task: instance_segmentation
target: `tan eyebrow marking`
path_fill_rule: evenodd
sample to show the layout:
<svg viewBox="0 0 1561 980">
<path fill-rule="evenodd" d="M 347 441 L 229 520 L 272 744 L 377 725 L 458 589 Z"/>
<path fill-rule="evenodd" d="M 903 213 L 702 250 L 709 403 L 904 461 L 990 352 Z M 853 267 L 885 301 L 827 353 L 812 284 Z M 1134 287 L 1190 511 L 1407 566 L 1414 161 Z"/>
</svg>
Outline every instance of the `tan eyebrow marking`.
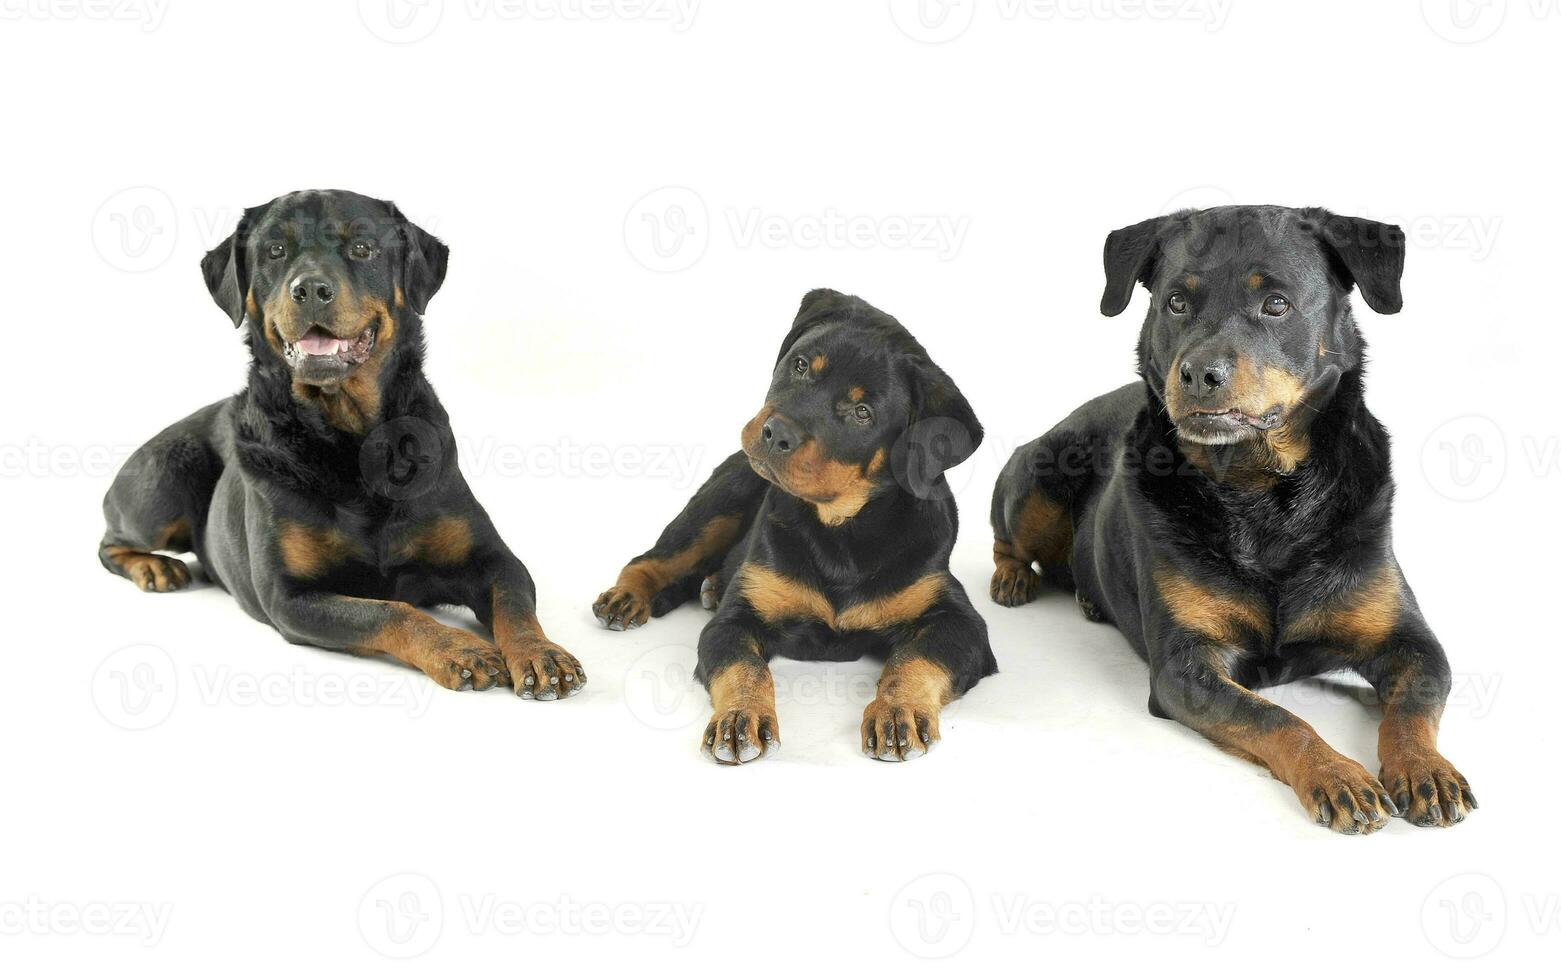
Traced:
<svg viewBox="0 0 1561 980">
<path fill-rule="evenodd" d="M 1195 276 L 1188 276 L 1185 281 L 1186 288 L 1190 291 L 1195 290 L 1199 287 L 1200 281 L 1199 277 Z"/>
<path fill-rule="evenodd" d="M 823 354 L 813 356 L 810 367 L 814 373 L 822 373 L 827 365 L 827 359 Z"/>
<path fill-rule="evenodd" d="M 848 391 L 848 398 L 853 402 L 861 402 L 865 396 L 865 389 L 859 386 L 852 386 Z"/>
<path fill-rule="evenodd" d="M 1260 289 L 1265 281 L 1262 274 L 1254 272 L 1247 278 L 1247 287 L 1252 290 Z"/>
</svg>

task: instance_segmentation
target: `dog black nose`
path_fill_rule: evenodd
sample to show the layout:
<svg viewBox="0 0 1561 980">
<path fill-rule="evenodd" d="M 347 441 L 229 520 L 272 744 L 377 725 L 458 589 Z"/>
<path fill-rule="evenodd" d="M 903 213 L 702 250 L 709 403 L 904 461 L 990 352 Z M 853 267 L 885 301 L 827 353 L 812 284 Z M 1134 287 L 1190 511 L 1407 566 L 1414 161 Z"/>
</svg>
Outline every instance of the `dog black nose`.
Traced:
<svg viewBox="0 0 1561 980">
<path fill-rule="evenodd" d="M 1191 360 L 1184 360 L 1179 367 L 1179 379 L 1184 390 L 1189 394 L 1200 397 L 1210 395 L 1218 391 L 1229 381 L 1234 369 L 1231 358 L 1222 357 L 1210 360 L 1200 365 Z"/>
<path fill-rule="evenodd" d="M 330 303 L 334 298 L 337 291 L 331 282 L 321 276 L 301 275 L 292 281 L 289 288 L 291 296 L 295 302 L 301 305 L 316 304 L 324 305 Z"/>
<path fill-rule="evenodd" d="M 792 423 L 780 416 L 776 415 L 770 417 L 763 426 L 762 435 L 765 446 L 772 452 L 784 455 L 793 451 L 802 443 L 802 438 Z"/>
</svg>

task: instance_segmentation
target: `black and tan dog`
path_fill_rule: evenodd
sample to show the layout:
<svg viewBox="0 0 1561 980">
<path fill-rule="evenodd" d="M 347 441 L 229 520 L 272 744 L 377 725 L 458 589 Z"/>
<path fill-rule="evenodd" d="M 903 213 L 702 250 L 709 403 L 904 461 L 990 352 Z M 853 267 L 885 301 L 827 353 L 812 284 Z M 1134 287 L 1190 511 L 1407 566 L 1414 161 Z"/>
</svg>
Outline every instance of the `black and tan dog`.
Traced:
<svg viewBox="0 0 1561 980">
<path fill-rule="evenodd" d="M 1034 598 L 1044 575 L 1074 589 L 1085 615 L 1115 624 L 1150 665 L 1150 712 L 1182 722 L 1233 753 L 1257 762 L 1291 786 L 1313 819 L 1344 833 L 1369 833 L 1400 812 L 1422 827 L 1458 823 L 1477 805 L 1466 780 L 1436 749 L 1436 733 L 1451 681 L 1444 652 L 1425 622 L 1391 549 L 1388 436 L 1362 402 L 1364 347 L 1347 299 L 1353 285 L 1378 313 L 1398 313 L 1405 244 L 1398 228 L 1309 208 L 1225 207 L 1153 219 L 1113 232 L 1106 241 L 1104 315 L 1122 313 L 1138 281 L 1152 294 L 1137 350 L 1142 381 L 1088 402 L 1044 436 L 1017 451 L 998 482 L 991 511 L 995 534 L 992 598 L 1008 606 Z M 1260 686 L 1336 670 L 1353 670 L 1373 685 L 1382 705 L 1379 778 L 1331 748 L 1303 720 L 1252 692 Z"/>
<path fill-rule="evenodd" d="M 587 680 L 576 660 L 546 638 L 537 620 L 533 579 L 502 541 L 460 474 L 448 417 L 423 374 L 422 314 L 445 277 L 448 249 L 388 203 L 341 191 L 304 191 L 246 210 L 235 232 L 201 262 L 206 284 L 217 303 L 246 334 L 252 360 L 246 389 L 173 424 L 133 454 L 106 495 L 107 530 L 99 552 L 103 566 L 150 592 L 184 588 L 192 578 L 184 561 L 165 553 L 194 552 L 206 573 L 234 596 L 245 611 L 297 643 L 393 657 L 452 689 L 513 685 L 521 697 L 547 701 L 577 694 Z M 438 622 L 415 606 L 467 605 L 492 632 L 493 642 Z"/>
<path fill-rule="evenodd" d="M 742 451 L 725 460 L 648 552 L 632 560 L 592 607 L 600 622 L 612 630 L 632 629 L 700 594 L 706 607 L 718 609 L 699 637 L 697 675 L 710 692 L 715 712 L 704 734 L 703 749 L 721 763 L 754 762 L 778 745 L 780 737 L 769 658 L 848 661 L 867 655 L 886 659 L 875 697 L 861 725 L 861 750 L 878 760 L 899 761 L 923 755 L 939 738 L 939 710 L 996 669 L 985 626 L 947 566 L 957 531 L 957 512 L 943 472 L 971 455 L 983 435 L 972 409 L 950 379 L 896 320 L 858 299 L 828 289 L 807 294 L 778 356 L 763 408 L 742 428 Z"/>
</svg>

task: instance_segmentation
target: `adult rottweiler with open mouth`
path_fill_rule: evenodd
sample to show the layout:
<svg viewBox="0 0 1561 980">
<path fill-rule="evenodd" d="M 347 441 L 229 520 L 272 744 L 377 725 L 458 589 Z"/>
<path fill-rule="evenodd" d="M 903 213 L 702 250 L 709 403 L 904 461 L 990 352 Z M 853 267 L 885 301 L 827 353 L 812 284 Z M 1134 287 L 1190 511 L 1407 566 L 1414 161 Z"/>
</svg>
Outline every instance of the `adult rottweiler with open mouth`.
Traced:
<svg viewBox="0 0 1561 980">
<path fill-rule="evenodd" d="M 1393 555 L 1390 524 L 1392 493 L 1387 433 L 1362 401 L 1365 345 L 1349 307 L 1352 286 L 1377 313 L 1398 313 L 1405 247 L 1399 228 L 1313 209 L 1231 206 L 1152 219 L 1111 233 L 1105 245 L 1104 315 L 1121 314 L 1140 282 L 1152 296 L 1137 348 L 1141 381 L 1090 401 L 1045 435 L 1014 453 L 993 493 L 994 601 L 1014 607 L 1035 598 L 1044 577 L 1073 589 L 1086 616 L 1115 624 L 1150 665 L 1150 712 L 1178 720 L 1238 756 L 1257 762 L 1288 784 L 1314 820 L 1343 833 L 1370 833 L 1400 813 L 1419 826 L 1460 823 L 1477 805 L 1468 782 L 1437 750 L 1436 733 L 1450 685 L 1449 666 Z M 1258 687 L 1341 669 L 1355 672 L 1372 684 L 1382 706 L 1378 778 L 1327 745 L 1305 721 L 1252 692 Z"/>
<path fill-rule="evenodd" d="M 696 596 L 716 612 L 699 638 L 696 675 L 710 692 L 714 710 L 701 747 L 719 763 L 738 764 L 759 760 L 780 744 L 770 657 L 843 662 L 871 655 L 885 660 L 875 699 L 866 708 L 860 732 L 862 752 L 878 760 L 901 761 L 921 756 L 938 740 L 940 709 L 996 669 L 984 623 L 947 567 L 957 531 L 957 511 L 943 472 L 969 457 L 981 440 L 982 429 L 964 396 L 900 322 L 853 296 L 823 289 L 807 294 L 780 349 L 763 407 L 741 430 L 742 451 L 726 458 L 649 551 L 632 560 L 592 609 L 609 630 L 632 629 Z"/>
<path fill-rule="evenodd" d="M 174 423 L 131 456 L 105 497 L 107 530 L 98 554 L 104 566 L 149 592 L 169 592 L 189 585 L 192 573 L 176 553 L 194 552 L 206 574 L 231 593 L 246 612 L 298 643 L 392 657 L 453 690 L 511 685 L 523 699 L 552 700 L 579 693 L 587 678 L 576 660 L 546 637 L 536 617 L 534 584 L 525 567 L 507 548 L 459 472 L 449 419 L 423 373 L 423 313 L 445 278 L 448 248 L 386 202 L 343 191 L 301 191 L 245 211 L 233 234 L 205 256 L 201 267 L 212 298 L 244 330 L 252 358 L 245 390 Z M 493 642 L 438 622 L 416 606 L 467 605 L 492 632 Z"/>
</svg>

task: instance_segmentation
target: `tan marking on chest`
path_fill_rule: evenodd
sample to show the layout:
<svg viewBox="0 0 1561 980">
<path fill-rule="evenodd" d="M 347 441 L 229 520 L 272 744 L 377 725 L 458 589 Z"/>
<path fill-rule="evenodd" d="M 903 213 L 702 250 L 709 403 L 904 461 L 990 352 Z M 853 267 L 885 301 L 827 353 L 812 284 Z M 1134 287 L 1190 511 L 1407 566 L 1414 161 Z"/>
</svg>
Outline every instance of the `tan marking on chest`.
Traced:
<svg viewBox="0 0 1561 980">
<path fill-rule="evenodd" d="M 1357 589 L 1313 606 L 1285 626 L 1282 637 L 1285 641 L 1322 640 L 1337 642 L 1361 652 L 1373 652 L 1386 641 L 1396 627 L 1402 607 L 1402 585 L 1396 566 L 1388 562 Z"/>
<path fill-rule="evenodd" d="M 309 580 L 319 578 L 330 570 L 362 555 L 360 549 L 346 534 L 336 528 L 320 528 L 293 522 L 284 522 L 277 540 L 284 568 L 294 578 Z"/>
<path fill-rule="evenodd" d="M 1175 622 L 1191 632 L 1226 645 L 1234 645 L 1250 634 L 1257 634 L 1266 642 L 1273 636 L 1269 613 L 1264 604 L 1250 596 L 1222 590 L 1195 582 L 1167 566 L 1156 566 L 1154 580 L 1161 599 Z"/>
<path fill-rule="evenodd" d="M 404 561 L 418 561 L 441 566 L 452 566 L 464 563 L 470 556 L 473 539 L 470 524 L 464 517 L 446 515 L 441 517 L 418 529 L 397 549 L 396 557 Z"/>
<path fill-rule="evenodd" d="M 811 586 L 759 564 L 747 563 L 738 571 L 738 582 L 741 595 L 762 619 L 770 623 L 792 620 L 812 620 L 820 622 L 837 632 L 883 629 L 917 619 L 941 598 L 947 587 L 946 572 L 936 572 L 926 575 L 900 590 L 837 611 L 827 597 Z"/>
</svg>

